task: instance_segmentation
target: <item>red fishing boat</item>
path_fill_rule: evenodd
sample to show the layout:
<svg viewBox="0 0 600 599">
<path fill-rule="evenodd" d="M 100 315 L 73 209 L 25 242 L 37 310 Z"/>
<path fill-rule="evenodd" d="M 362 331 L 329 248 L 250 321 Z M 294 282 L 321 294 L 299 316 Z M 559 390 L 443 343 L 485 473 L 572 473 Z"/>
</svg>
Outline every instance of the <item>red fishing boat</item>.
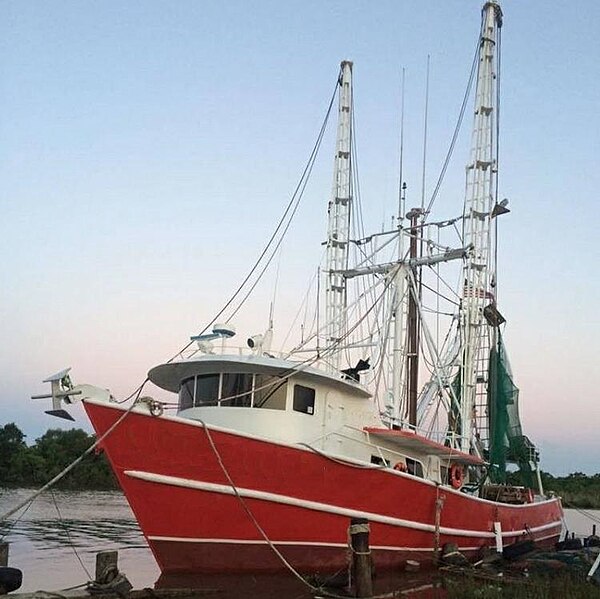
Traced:
<svg viewBox="0 0 600 599">
<path fill-rule="evenodd" d="M 434 196 L 429 204 L 406 211 L 406 186 L 402 184 L 394 227 L 369 236 L 361 235 L 353 215 L 359 201 L 354 170 L 352 63 L 342 62 L 338 80 L 338 118 L 333 191 L 329 202 L 325 260 L 319 272 L 324 279 L 310 306 L 308 292 L 299 341 L 288 351 L 274 352 L 272 316 L 264 334 L 249 336 L 244 348 L 237 347 L 231 302 L 214 321 L 173 359 L 150 370 L 148 381 L 177 397 L 176 403 L 142 396 L 142 386 L 131 404 L 116 402 L 108 392 L 87 385 L 73 386 L 66 370 L 50 378 L 55 412 L 66 402 L 80 399 L 162 572 L 274 571 L 290 566 L 301 572 L 334 571 L 347 566 L 349 522 L 355 517 L 368 520 L 373 561 L 380 567 L 400 566 L 408 559 L 431 561 L 448 542 L 473 559 L 484 548 L 501 549 L 525 538 L 552 545 L 562 530 L 561 500 L 546 495 L 540 481 L 537 449 L 522 432 L 518 414 L 518 390 L 514 383 L 502 338 L 505 320 L 499 310 L 496 269 L 498 218 L 510 211 L 499 197 L 497 173 L 498 73 L 497 39 L 503 16 L 496 1 L 484 4 L 476 66 L 473 134 L 462 214 L 440 222 L 431 219 Z M 251 275 L 275 254 L 296 210 L 291 203 Z M 447 267 L 458 284 L 452 297 L 441 269 Z M 520 471 L 521 484 L 509 484 L 511 463 Z"/>
</svg>

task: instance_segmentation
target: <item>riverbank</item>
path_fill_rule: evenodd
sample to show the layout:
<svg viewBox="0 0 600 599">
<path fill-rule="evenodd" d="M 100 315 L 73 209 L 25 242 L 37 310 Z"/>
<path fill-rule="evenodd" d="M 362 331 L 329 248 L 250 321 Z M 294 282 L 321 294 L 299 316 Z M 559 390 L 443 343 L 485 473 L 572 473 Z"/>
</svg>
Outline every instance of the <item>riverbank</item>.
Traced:
<svg viewBox="0 0 600 599">
<path fill-rule="evenodd" d="M 473 578 L 463 573 L 458 577 L 445 577 L 443 587 L 447 594 L 447 599 L 495 599 L 501 598 L 521 599 L 600 599 L 600 587 L 583 579 L 565 573 L 553 576 L 547 575 L 532 575 L 520 581 L 488 580 Z"/>
</svg>

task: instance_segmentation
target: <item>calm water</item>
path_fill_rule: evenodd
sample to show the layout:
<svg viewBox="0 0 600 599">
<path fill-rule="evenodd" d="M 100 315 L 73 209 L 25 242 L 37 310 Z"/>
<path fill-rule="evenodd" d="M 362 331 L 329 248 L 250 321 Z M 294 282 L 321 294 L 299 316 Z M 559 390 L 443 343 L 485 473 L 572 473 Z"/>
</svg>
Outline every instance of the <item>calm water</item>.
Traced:
<svg viewBox="0 0 600 599">
<path fill-rule="evenodd" d="M 22 569 L 24 573 L 23 591 L 57 590 L 83 583 L 90 578 L 84 569 L 84 565 L 93 579 L 96 552 L 102 550 L 119 549 L 119 568 L 125 572 L 135 588 L 152 587 L 158 582 L 159 586 L 191 586 L 220 589 L 236 585 L 232 577 L 182 577 L 159 580 L 160 573 L 151 553 L 123 496 L 117 492 L 88 492 L 74 493 L 54 491 L 55 504 L 51 493 L 47 493 L 38 498 L 20 519 L 0 526 L 0 536 L 6 533 L 6 540 L 10 542 L 9 564 Z M 264 582 L 252 576 L 250 583 L 246 580 L 239 580 L 240 592 L 231 591 L 226 594 L 219 593 L 219 597 L 240 597 L 252 594 L 264 597 L 308 597 L 301 585 L 285 576 L 282 581 L 271 577 Z M 573 510 L 565 510 L 568 529 L 583 537 L 591 534 L 592 520 Z M 0 490 L 0 513 L 5 512 L 30 495 L 30 490 Z M 600 510 L 588 512 L 600 521 Z M 79 561 L 70 544 L 75 546 L 83 565 Z M 265 583 L 264 589 L 255 586 Z M 247 584 L 255 585 L 251 590 Z"/>
</svg>

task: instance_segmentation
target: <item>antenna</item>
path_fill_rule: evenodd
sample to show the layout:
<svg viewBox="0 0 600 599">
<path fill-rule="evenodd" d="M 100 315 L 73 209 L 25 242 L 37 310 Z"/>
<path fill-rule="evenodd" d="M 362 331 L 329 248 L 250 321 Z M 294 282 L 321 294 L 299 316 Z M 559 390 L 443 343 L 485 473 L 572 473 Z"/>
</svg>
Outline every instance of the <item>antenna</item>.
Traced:
<svg viewBox="0 0 600 599">
<path fill-rule="evenodd" d="M 425 189 L 426 167 L 427 140 L 428 118 L 429 91 L 430 69 L 430 56 L 428 53 L 427 57 L 426 80 L 425 103 L 424 123 L 423 144 L 422 178 L 421 201 L 421 210 L 424 214 L 425 204 Z"/>
<path fill-rule="evenodd" d="M 405 89 L 405 67 L 402 68 L 401 89 L 401 107 L 400 130 L 399 168 L 398 204 L 398 227 L 400 228 L 402 224 L 405 212 L 405 208 L 403 195 L 403 164 L 404 142 L 404 113 L 405 105 L 404 107 Z"/>
<path fill-rule="evenodd" d="M 273 328 L 273 323 L 274 307 L 278 288 L 280 271 L 282 253 L 283 251 L 283 245 L 279 250 L 279 255 L 278 259 L 276 272 L 272 299 L 270 305 L 268 324 L 268 328 L 272 330 Z"/>
</svg>

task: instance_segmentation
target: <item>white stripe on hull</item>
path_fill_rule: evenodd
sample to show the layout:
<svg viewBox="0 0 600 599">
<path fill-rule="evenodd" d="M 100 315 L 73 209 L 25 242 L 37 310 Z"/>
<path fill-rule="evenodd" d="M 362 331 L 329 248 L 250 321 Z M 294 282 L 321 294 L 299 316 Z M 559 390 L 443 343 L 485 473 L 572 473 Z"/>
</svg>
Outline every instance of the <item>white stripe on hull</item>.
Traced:
<svg viewBox="0 0 600 599">
<path fill-rule="evenodd" d="M 241 497 L 286 505 L 333 514 L 350 518 L 365 518 L 372 522 L 407 528 L 434 533 L 437 529 L 433 525 L 367 512 L 306 500 L 273 493 L 242 488 L 236 488 Z M 126 470 L 124 474 L 131 477 L 149 482 L 215 493 L 235 496 L 235 492 L 231 486 L 146 472 Z M 491 539 L 496 537 L 495 532 L 439 527 L 439 533 L 444 535 Z M 560 520 L 532 528 L 502 532 L 502 537 L 511 537 L 540 532 L 557 527 L 563 527 Z"/>
<path fill-rule="evenodd" d="M 267 545 L 268 543 L 263 540 L 200 538 L 161 536 L 152 535 L 147 537 L 150 541 L 208 544 L 252 545 Z M 305 541 L 272 541 L 273 545 L 284 546 L 313 547 L 323 547 L 342 548 L 346 549 L 349 545 L 342 543 L 314 542 Z M 373 550 L 412 552 L 432 552 L 436 550 L 431 547 L 405 547 L 374 545 L 369 546 Z M 457 547 L 460 552 L 481 550 L 481 546 L 473 546 L 471 547 Z M 536 541 L 541 541 L 553 538 L 557 535 L 549 535 L 536 539 Z"/>
<path fill-rule="evenodd" d="M 194 538 L 184 537 L 156 536 L 147 536 L 149 540 L 156 541 L 173 542 L 190 543 L 248 545 L 269 545 L 265 540 L 227 539 Z M 282 546 L 314 547 L 349 548 L 347 543 L 312 542 L 306 541 L 271 541 L 273 545 Z M 376 550 L 417 552 L 430 552 L 435 550 L 430 547 L 421 548 L 371 545 L 369 549 Z M 471 547 L 459 547 L 459 551 L 471 551 L 480 550 L 481 546 L 475 546 Z"/>
</svg>

